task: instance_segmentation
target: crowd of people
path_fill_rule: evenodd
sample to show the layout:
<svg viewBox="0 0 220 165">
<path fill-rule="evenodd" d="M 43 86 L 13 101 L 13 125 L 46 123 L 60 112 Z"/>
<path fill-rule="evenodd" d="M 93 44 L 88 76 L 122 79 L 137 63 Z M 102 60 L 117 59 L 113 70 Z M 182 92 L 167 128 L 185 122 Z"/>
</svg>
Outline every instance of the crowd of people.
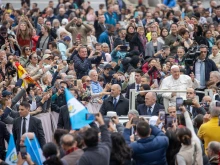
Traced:
<svg viewBox="0 0 220 165">
<path fill-rule="evenodd" d="M 3 4 L 0 9 L 0 144 L 0 165 L 7 165 L 6 156 L 10 133 L 13 135 L 17 152 L 17 165 L 39 165 L 29 153 L 24 154 L 25 138 L 32 140 L 36 137 L 42 151 L 41 164 L 48 165 L 207 165 L 220 165 L 220 98 L 219 94 L 220 78 L 220 6 L 216 0 L 210 0 L 210 7 L 204 6 L 201 1 L 185 0 L 165 0 L 154 7 L 148 7 L 140 0 L 137 6 L 127 4 L 122 0 L 106 0 L 104 4 L 100 4 L 97 12 L 92 8 L 90 2 L 82 0 L 58 0 L 57 6 L 50 0 L 44 10 L 40 10 L 37 3 L 30 4 L 30 1 L 21 1 L 21 9 L 14 10 L 12 3 Z M 66 88 L 95 118 L 91 124 L 78 130 L 72 129 L 65 92 Z M 39 115 L 45 116 L 47 113 L 54 117 L 47 122 L 52 123 L 53 140 L 46 139 L 47 131 Z M 132 100 L 131 89 L 136 90 L 135 103 L 135 109 L 131 109 L 128 102 Z M 128 121 L 123 123 L 119 120 L 120 116 L 127 116 Z M 205 94 L 205 89 L 210 89 L 212 95 Z M 164 98 L 169 102 L 167 107 L 164 103 Z M 168 92 L 157 92 L 153 90 L 159 90 Z M 144 116 L 148 116 L 147 120 Z"/>
</svg>

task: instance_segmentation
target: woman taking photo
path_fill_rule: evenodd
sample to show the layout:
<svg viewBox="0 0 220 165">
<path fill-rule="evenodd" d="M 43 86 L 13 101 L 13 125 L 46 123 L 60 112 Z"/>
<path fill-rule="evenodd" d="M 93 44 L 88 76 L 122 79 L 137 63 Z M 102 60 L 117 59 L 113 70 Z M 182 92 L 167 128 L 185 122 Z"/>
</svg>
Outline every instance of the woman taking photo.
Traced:
<svg viewBox="0 0 220 165">
<path fill-rule="evenodd" d="M 49 43 L 53 41 L 53 37 L 52 39 L 51 35 L 49 35 L 50 31 L 49 27 L 47 25 L 43 25 L 41 29 L 41 35 L 38 40 L 36 47 L 42 49 L 40 50 L 44 53 L 45 50 L 49 48 L 48 47 Z"/>
<path fill-rule="evenodd" d="M 32 34 L 33 28 L 32 24 L 30 22 L 27 17 L 23 17 L 23 15 L 19 21 L 19 23 L 17 29 L 17 34 L 16 32 L 17 38 L 18 44 L 19 44 L 21 48 L 26 45 L 29 45 L 31 47 Z"/>
<path fill-rule="evenodd" d="M 177 138 L 181 143 L 182 147 L 181 145 L 180 151 L 177 153 L 176 160 L 176 164 L 179 165 L 183 164 L 188 165 L 194 165 L 192 164 L 198 165 L 203 164 L 203 157 L 202 152 L 201 143 L 194 130 L 192 121 L 189 115 L 189 113 L 183 105 L 182 107 L 180 107 L 184 115 L 186 126 L 186 128 L 179 128 L 176 133 L 177 137 Z"/>
</svg>

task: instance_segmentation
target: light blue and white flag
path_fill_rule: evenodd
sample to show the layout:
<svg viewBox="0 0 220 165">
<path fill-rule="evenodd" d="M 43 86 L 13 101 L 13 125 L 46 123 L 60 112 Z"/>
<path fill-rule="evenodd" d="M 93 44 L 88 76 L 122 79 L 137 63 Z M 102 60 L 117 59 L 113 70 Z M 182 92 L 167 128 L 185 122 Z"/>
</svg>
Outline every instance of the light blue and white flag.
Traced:
<svg viewBox="0 0 220 165">
<path fill-rule="evenodd" d="M 31 144 L 34 151 L 35 151 L 36 155 L 40 161 L 41 163 L 42 165 L 45 160 L 46 160 L 44 156 L 43 157 L 43 153 L 38 141 L 35 135 L 34 134 L 34 139 L 31 140 Z"/>
<path fill-rule="evenodd" d="M 35 148 L 35 150 L 33 147 L 31 142 L 27 136 L 25 139 L 25 144 L 27 152 L 30 156 L 33 162 L 38 165 L 42 165 L 42 163 L 39 157 L 40 157 L 38 151 L 39 150 Z"/>
<path fill-rule="evenodd" d="M 9 144 L 6 156 L 5 162 L 11 165 L 17 165 L 17 161 L 18 161 L 17 155 L 16 148 L 13 136 L 11 133 L 10 137 Z"/>
<path fill-rule="evenodd" d="M 93 122 L 95 120 L 86 120 L 86 114 L 88 114 L 88 111 L 85 106 L 82 105 L 71 93 L 66 87 L 65 90 L 65 95 L 67 103 L 70 119 L 72 129 L 75 130 L 79 129 Z"/>
</svg>

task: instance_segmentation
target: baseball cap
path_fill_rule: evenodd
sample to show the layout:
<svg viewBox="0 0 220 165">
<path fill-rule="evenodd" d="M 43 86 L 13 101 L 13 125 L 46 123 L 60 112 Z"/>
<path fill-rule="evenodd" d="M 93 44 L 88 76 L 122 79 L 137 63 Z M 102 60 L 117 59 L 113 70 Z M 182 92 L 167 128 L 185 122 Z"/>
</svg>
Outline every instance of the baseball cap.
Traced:
<svg viewBox="0 0 220 165">
<path fill-rule="evenodd" d="M 13 93 L 6 90 L 5 89 L 2 93 L 2 97 L 4 97 L 8 96 L 12 94 Z"/>
<path fill-rule="evenodd" d="M 53 56 L 49 54 L 45 54 L 43 57 L 43 61 L 44 60 L 48 58 Z"/>
<path fill-rule="evenodd" d="M 71 38 L 69 36 L 65 36 L 63 40 L 66 41 L 71 41 Z"/>
</svg>

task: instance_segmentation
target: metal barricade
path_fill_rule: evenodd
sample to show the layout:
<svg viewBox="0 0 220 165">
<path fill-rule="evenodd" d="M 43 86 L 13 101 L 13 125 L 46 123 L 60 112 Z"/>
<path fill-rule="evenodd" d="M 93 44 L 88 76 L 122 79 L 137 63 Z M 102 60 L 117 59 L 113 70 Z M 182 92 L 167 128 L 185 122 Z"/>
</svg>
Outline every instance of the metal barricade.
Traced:
<svg viewBox="0 0 220 165">
<path fill-rule="evenodd" d="M 129 111 L 131 110 L 135 110 L 135 103 L 136 95 L 142 92 L 149 92 L 164 93 L 171 92 L 186 93 L 186 90 L 177 91 L 175 90 L 146 90 L 137 92 L 135 89 L 130 89 L 129 96 Z M 213 98 L 213 91 L 211 89 L 207 89 L 204 91 L 199 91 L 195 90 L 196 93 L 201 93 L 206 95 L 204 96 L 211 96 L 209 97 Z M 165 109 L 167 109 L 168 108 L 169 100 L 165 98 L 163 98 L 163 101 Z"/>
</svg>

